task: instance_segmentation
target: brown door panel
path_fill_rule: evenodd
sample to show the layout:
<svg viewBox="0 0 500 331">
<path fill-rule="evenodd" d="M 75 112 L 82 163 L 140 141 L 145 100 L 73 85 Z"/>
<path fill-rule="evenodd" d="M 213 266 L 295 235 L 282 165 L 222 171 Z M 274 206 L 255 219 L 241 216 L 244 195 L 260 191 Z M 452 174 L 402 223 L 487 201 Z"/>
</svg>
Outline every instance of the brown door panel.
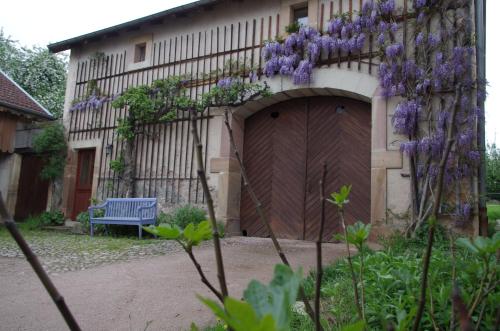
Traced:
<svg viewBox="0 0 500 331">
<path fill-rule="evenodd" d="M 92 192 L 92 186 L 94 165 L 95 153 L 95 149 L 83 149 L 78 151 L 78 160 L 76 182 L 73 208 L 72 217 L 73 220 L 76 220 L 77 215 L 82 212 L 87 210 L 89 206 Z"/>
<path fill-rule="evenodd" d="M 290 100 L 274 105 L 248 118 L 245 123 L 244 152 L 244 161 L 250 181 L 278 237 L 285 238 L 316 240 L 319 229 L 320 214 L 319 183 L 323 161 L 328 163 L 328 175 L 325 185 L 327 194 L 338 190 L 342 184 L 353 184 L 350 203 L 346 211 L 346 218 L 349 224 L 357 220 L 369 221 L 370 212 L 371 117 L 369 104 L 345 98 L 319 97 Z M 247 192 L 243 191 L 240 210 L 241 228 L 248 236 L 267 236 L 267 232 L 259 219 L 254 206 Z M 324 240 L 331 240 L 333 234 L 342 231 L 336 209 L 333 205 L 327 204 Z"/>
</svg>

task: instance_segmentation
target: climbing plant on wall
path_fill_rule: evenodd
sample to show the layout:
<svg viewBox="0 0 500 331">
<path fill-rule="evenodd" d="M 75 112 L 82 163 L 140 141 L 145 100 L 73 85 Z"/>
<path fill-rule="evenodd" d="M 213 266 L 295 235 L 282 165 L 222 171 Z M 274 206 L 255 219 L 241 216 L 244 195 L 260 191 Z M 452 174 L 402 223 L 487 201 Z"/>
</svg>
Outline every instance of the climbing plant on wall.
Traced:
<svg viewBox="0 0 500 331">
<path fill-rule="evenodd" d="M 367 1 L 357 15 L 342 15 L 334 17 L 323 34 L 310 27 L 301 27 L 298 32 L 289 34 L 285 39 L 266 42 L 261 53 L 265 61 L 264 74 L 269 77 L 276 75 L 291 76 L 295 84 L 306 84 L 311 82 L 314 68 L 320 60 L 333 54 L 346 55 L 356 55 L 363 50 L 368 35 L 374 36 L 379 50 L 376 56 L 380 61 L 378 73 L 380 85 L 385 98 L 398 97 L 400 101 L 396 105 L 392 122 L 394 131 L 401 136 L 400 149 L 410 160 L 411 195 L 412 199 L 408 233 L 414 233 L 428 218 L 432 211 L 434 203 L 431 197 L 437 183 L 440 163 L 444 163 L 443 173 L 444 187 L 443 198 L 438 202 L 440 212 L 449 214 L 461 224 L 467 223 L 472 213 L 476 198 L 465 192 L 473 192 L 472 183 L 480 157 L 476 144 L 477 138 L 477 124 L 484 114 L 476 103 L 485 97 L 484 82 L 477 81 L 474 71 L 474 29 L 471 13 L 472 0 L 415 0 L 408 16 L 413 18 L 413 32 L 404 45 L 399 31 L 402 25 L 397 22 L 402 13 L 393 0 Z M 448 140 L 452 142 L 450 148 L 446 148 Z"/>
<path fill-rule="evenodd" d="M 268 90 L 267 86 L 252 82 L 246 83 L 241 79 L 233 77 L 227 77 L 219 80 L 216 85 L 210 91 L 203 94 L 197 99 L 192 99 L 186 92 L 192 82 L 177 76 L 155 81 L 150 85 L 144 85 L 130 88 L 117 97 L 112 103 L 113 107 L 118 108 L 126 107 L 128 111 L 125 117 L 118 120 L 117 134 L 125 143 L 122 153 L 118 159 L 112 161 L 113 170 L 121 172 L 124 183 L 124 191 L 127 196 L 135 196 L 134 180 L 135 176 L 135 141 L 136 136 L 143 133 L 146 125 L 155 123 L 175 121 L 178 116 L 182 116 L 192 110 L 202 112 L 209 107 L 237 106 L 259 96 L 266 95 Z"/>
</svg>

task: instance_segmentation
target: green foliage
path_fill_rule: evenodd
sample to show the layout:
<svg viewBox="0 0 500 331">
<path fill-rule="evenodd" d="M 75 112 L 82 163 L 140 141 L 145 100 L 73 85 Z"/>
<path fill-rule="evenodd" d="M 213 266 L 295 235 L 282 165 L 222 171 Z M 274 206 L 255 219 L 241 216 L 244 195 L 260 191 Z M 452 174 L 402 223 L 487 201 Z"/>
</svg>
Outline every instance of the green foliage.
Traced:
<svg viewBox="0 0 500 331">
<path fill-rule="evenodd" d="M 368 239 L 370 232 L 371 228 L 371 224 L 365 224 L 359 221 L 352 225 L 347 226 L 347 238 L 345 238 L 349 243 L 354 245 L 358 250 L 362 250 L 364 247 L 364 245 Z M 344 240 L 343 235 L 339 235 L 334 237 L 339 240 Z"/>
<path fill-rule="evenodd" d="M 500 205 L 489 204 L 487 207 L 487 212 L 489 221 L 491 222 L 500 219 Z"/>
<path fill-rule="evenodd" d="M 20 228 L 31 231 L 32 230 L 36 230 L 40 229 L 43 225 L 42 224 L 39 216 L 31 216 L 31 215 L 25 219 L 21 224 L 20 222 Z"/>
<path fill-rule="evenodd" d="M 64 215 L 61 211 L 47 212 L 49 211 L 41 213 L 40 215 L 41 223 L 45 225 L 64 225 L 65 222 Z"/>
<path fill-rule="evenodd" d="M 217 317 L 221 319 L 231 327 L 234 331 L 274 331 L 289 330 L 292 317 L 291 306 L 295 302 L 302 276 L 300 270 L 295 274 L 288 266 L 282 265 L 276 265 L 273 279 L 268 286 L 254 280 L 249 285 L 244 293 L 245 302 L 228 297 L 224 301 L 224 307 L 209 299 L 199 297 L 201 301 L 211 309 Z"/>
<path fill-rule="evenodd" d="M 110 161 L 110 169 L 116 173 L 118 174 L 122 174 L 124 172 L 125 168 L 125 163 L 124 158 L 122 154 L 120 154 L 118 158 Z"/>
<path fill-rule="evenodd" d="M 491 236 L 497 231 L 495 229 L 497 222 L 495 221 L 500 220 L 500 205 L 496 204 L 489 204 L 487 205 L 488 225 L 488 235 Z"/>
<path fill-rule="evenodd" d="M 352 185 L 347 186 L 345 185 L 341 187 L 340 192 L 335 192 L 330 195 L 331 199 L 327 199 L 327 201 L 338 206 L 338 207 L 342 209 L 345 205 L 349 203 L 349 200 L 348 200 Z"/>
<path fill-rule="evenodd" d="M 296 21 L 287 26 L 285 28 L 286 33 L 290 34 L 299 32 L 299 30 L 301 26 L 298 21 Z"/>
<path fill-rule="evenodd" d="M 47 109 L 57 118 L 61 118 L 64 105 L 67 69 L 67 57 L 50 53 L 46 48 L 37 47 L 29 48 L 20 46 L 18 42 L 14 41 L 9 37 L 5 36 L 3 30 L 0 30 L 0 69 L 8 75 L 25 90 Z"/>
<path fill-rule="evenodd" d="M 478 236 L 471 240 L 470 238 L 460 238 L 456 240 L 457 244 L 467 249 L 471 252 L 477 255 L 483 259 L 490 259 L 500 248 L 500 232 L 498 232 L 491 238 Z"/>
<path fill-rule="evenodd" d="M 366 253 L 364 261 L 364 283 L 366 299 L 366 318 L 369 330 L 385 330 L 392 326 L 397 330 L 407 330 L 414 319 L 419 287 L 421 282 L 422 258 L 422 243 L 417 243 L 418 238 L 405 244 L 400 236 L 386 243 L 383 251 Z M 470 307 L 477 296 L 478 286 L 485 275 L 485 262 L 478 251 L 492 252 L 498 244 L 498 238 L 487 240 L 483 239 L 470 241 L 466 239 L 457 240 L 456 258 L 454 260 L 449 249 L 449 242 L 437 243 L 432 256 L 429 275 L 429 301 L 422 320 L 421 330 L 435 329 L 434 324 L 442 330 L 449 329 L 452 309 L 451 303 L 453 263 L 457 271 L 456 279 L 466 304 Z M 324 281 L 321 291 L 326 315 L 331 322 L 333 329 L 337 329 L 355 321 L 357 317 L 352 291 L 352 282 L 348 263 L 345 259 L 336 262 L 324 270 Z M 496 303 L 500 298 L 500 288 L 497 286 L 492 288 L 484 301 L 485 312 L 483 321 L 479 329 L 490 330 L 494 326 Z M 490 254 L 487 279 L 493 284 L 498 280 L 498 263 L 494 254 Z M 314 274 L 305 281 L 305 291 L 312 296 L 314 285 Z M 360 267 L 361 255 L 353 258 L 354 267 Z M 475 309 L 471 320 L 476 321 L 479 315 L 479 309 Z M 432 300 L 433 316 L 429 314 Z M 485 294 L 487 285 L 482 288 Z M 460 245 L 465 245 L 466 249 L 462 249 Z"/>
<path fill-rule="evenodd" d="M 492 198 L 500 200 L 500 151 L 495 144 L 487 146 L 486 161 L 486 189 L 490 196 Z"/>
<path fill-rule="evenodd" d="M 158 224 L 166 223 L 177 226 L 182 229 L 186 227 L 189 223 L 198 224 L 203 221 L 207 219 L 207 216 L 205 210 L 188 204 L 177 208 L 168 213 L 161 212 L 158 218 Z"/>
<path fill-rule="evenodd" d="M 191 110 L 195 110 L 201 112 L 210 107 L 236 106 L 242 104 L 250 98 L 269 95 L 269 90 L 267 86 L 256 83 L 245 83 L 241 80 L 234 78 L 226 78 L 231 79 L 231 83 L 223 87 L 216 86 L 196 100 L 191 98 L 186 89 L 188 81 L 179 77 L 174 76 L 167 79 L 157 80 L 150 86 L 145 85 L 131 88 L 122 93 L 118 98 L 113 101 L 112 106 L 116 108 L 128 107 L 128 115 L 126 118 L 119 120 L 117 132 L 120 137 L 127 140 L 132 141 L 142 125 L 165 121 L 171 121 L 177 118 L 177 112 L 183 112 Z"/>
<path fill-rule="evenodd" d="M 44 156 L 46 161 L 41 172 L 41 178 L 52 180 L 60 177 L 63 175 L 66 162 L 66 153 L 67 149 L 66 140 L 64 134 L 64 127 L 59 123 L 49 123 L 43 127 L 41 133 L 36 136 L 33 143 L 33 147 L 36 153 Z"/>
<path fill-rule="evenodd" d="M 186 251 L 191 251 L 193 246 L 198 246 L 201 242 L 212 239 L 212 227 L 210 221 L 203 221 L 198 224 L 189 223 L 184 229 L 182 229 L 175 225 L 163 224 L 156 226 L 151 225 L 147 227 L 143 227 L 147 232 L 164 239 L 177 241 Z"/>
<path fill-rule="evenodd" d="M 90 232 L 90 218 L 88 210 L 83 212 L 79 213 L 76 218 L 76 221 L 80 223 L 83 232 L 88 233 Z M 100 234 L 104 233 L 105 227 L 104 225 L 100 224 L 95 224 L 94 227 L 94 234 Z M 96 210 L 95 209 L 94 214 L 96 217 L 100 217 L 104 215 L 104 212 L 101 210 Z"/>
<path fill-rule="evenodd" d="M 30 230 L 36 230 L 40 229 L 45 226 L 53 226 L 64 225 L 64 214 L 60 211 L 50 212 L 46 211 L 36 216 L 30 216 L 24 220 L 23 225 L 23 229 Z"/>
</svg>

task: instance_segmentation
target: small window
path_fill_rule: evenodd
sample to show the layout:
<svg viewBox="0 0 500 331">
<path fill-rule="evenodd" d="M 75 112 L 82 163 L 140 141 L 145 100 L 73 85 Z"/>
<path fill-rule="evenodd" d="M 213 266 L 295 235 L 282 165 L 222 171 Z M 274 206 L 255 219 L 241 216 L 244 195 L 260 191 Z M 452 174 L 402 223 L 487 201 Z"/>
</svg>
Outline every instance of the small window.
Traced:
<svg viewBox="0 0 500 331">
<path fill-rule="evenodd" d="M 146 43 L 135 44 L 134 61 L 136 63 L 145 61 L 146 57 Z"/>
<path fill-rule="evenodd" d="M 301 26 L 307 26 L 308 24 L 308 10 L 307 3 L 306 5 L 299 7 L 293 8 L 293 22 L 297 23 Z"/>
</svg>

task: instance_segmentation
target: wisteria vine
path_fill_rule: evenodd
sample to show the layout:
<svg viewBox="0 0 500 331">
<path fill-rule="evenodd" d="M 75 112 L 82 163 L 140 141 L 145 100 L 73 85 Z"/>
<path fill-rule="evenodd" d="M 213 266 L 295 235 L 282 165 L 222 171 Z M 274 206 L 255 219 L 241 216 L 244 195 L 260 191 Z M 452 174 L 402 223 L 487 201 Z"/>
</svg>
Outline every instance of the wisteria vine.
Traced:
<svg viewBox="0 0 500 331">
<path fill-rule="evenodd" d="M 412 35 L 404 45 L 398 32 L 400 28 L 398 21 L 402 13 L 401 8 L 397 8 L 394 0 L 364 1 L 360 12 L 351 16 L 343 15 L 333 18 L 328 24 L 327 30 L 322 34 L 310 27 L 305 27 L 281 40 L 269 41 L 263 47 L 262 54 L 265 64 L 263 72 L 268 78 L 275 75 L 292 76 L 294 84 L 309 84 L 312 79 L 313 69 L 319 61 L 333 55 L 356 55 L 363 51 L 367 36 L 373 36 L 379 51 L 376 55 L 380 60 L 378 75 L 384 96 L 401 98 L 394 111 L 392 122 L 394 131 L 403 137 L 400 145 L 401 151 L 410 159 L 410 175 L 412 182 L 412 193 L 411 220 L 408 229 L 414 232 L 428 216 L 432 208 L 432 189 L 435 183 L 441 158 L 444 151 L 447 129 L 453 126 L 454 142 L 444 173 L 445 192 L 442 211 L 448 213 L 461 223 L 467 223 L 473 212 L 473 206 L 476 198 L 462 192 L 472 192 L 471 180 L 475 174 L 480 158 L 477 148 L 477 122 L 483 115 L 476 102 L 485 98 L 484 83 L 476 80 L 474 73 L 473 23 L 470 12 L 470 0 L 415 0 L 409 14 L 415 23 Z M 456 107 L 456 117 L 451 118 Z"/>
</svg>

